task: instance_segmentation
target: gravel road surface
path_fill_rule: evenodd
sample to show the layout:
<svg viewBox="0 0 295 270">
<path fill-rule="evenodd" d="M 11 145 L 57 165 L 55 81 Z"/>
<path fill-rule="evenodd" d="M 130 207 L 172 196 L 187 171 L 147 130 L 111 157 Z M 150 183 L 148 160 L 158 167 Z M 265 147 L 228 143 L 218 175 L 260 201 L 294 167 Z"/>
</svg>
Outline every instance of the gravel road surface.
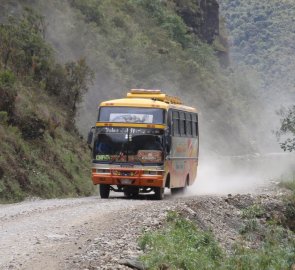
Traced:
<svg viewBox="0 0 295 270">
<path fill-rule="evenodd" d="M 216 237 L 225 248 L 229 247 L 236 239 L 241 225 L 240 209 L 242 204 L 245 208 L 256 200 L 267 202 L 277 200 L 267 195 L 256 194 L 256 195 L 245 194 L 232 197 L 219 195 L 219 196 L 201 195 L 182 198 L 168 196 L 162 201 L 149 200 L 149 197 L 142 197 L 136 200 L 132 200 L 114 196 L 104 201 L 98 197 L 80 198 L 76 199 L 32 200 L 10 205 L 0 205 L 0 269 L 110 269 L 131 269 L 122 264 L 122 260 L 137 257 L 141 254 L 136 241 L 143 231 L 152 230 L 162 226 L 168 210 L 177 210 L 189 216 L 203 229 L 212 229 Z"/>
</svg>

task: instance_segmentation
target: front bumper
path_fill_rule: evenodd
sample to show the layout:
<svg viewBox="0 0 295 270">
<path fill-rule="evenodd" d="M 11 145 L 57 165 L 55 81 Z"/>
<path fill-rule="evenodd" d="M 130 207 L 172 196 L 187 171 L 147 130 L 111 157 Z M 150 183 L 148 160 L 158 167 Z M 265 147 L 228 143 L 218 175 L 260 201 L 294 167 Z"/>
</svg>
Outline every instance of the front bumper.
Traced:
<svg viewBox="0 0 295 270">
<path fill-rule="evenodd" d="M 93 184 L 97 185 L 98 184 L 102 184 L 124 186 L 129 185 L 127 186 L 150 187 L 164 187 L 164 178 L 162 170 L 156 172 L 160 173 L 157 175 L 146 174 L 147 170 L 145 168 L 137 169 L 120 169 L 122 168 L 107 169 L 105 173 L 99 173 L 100 169 L 92 168 L 92 178 Z"/>
</svg>

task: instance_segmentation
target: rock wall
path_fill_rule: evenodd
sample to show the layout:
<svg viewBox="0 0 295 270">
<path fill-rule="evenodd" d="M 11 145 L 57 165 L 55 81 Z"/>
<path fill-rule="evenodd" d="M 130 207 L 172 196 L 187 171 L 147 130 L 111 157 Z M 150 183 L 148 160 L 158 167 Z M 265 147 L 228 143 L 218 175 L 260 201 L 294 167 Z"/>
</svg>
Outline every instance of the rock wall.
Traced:
<svg viewBox="0 0 295 270">
<path fill-rule="evenodd" d="M 217 0 L 188 0 L 184 1 L 180 0 L 174 0 L 176 7 L 176 12 L 182 17 L 184 21 L 191 30 L 194 33 L 198 36 L 204 41 L 210 44 L 212 44 L 215 39 L 219 34 L 219 5 Z"/>
</svg>

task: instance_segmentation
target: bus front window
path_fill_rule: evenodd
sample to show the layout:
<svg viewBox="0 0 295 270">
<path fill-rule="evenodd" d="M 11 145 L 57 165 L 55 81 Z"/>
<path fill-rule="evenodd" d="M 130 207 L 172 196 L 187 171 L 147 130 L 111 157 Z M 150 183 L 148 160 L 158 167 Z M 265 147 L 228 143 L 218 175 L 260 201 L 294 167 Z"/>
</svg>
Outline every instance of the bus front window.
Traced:
<svg viewBox="0 0 295 270">
<path fill-rule="evenodd" d="M 125 134 L 121 133 L 117 133 L 115 134 L 98 134 L 94 144 L 93 154 L 95 160 L 109 162 L 128 162 L 151 163 L 158 163 L 163 162 L 163 135 L 134 135 L 129 133 Z"/>
</svg>

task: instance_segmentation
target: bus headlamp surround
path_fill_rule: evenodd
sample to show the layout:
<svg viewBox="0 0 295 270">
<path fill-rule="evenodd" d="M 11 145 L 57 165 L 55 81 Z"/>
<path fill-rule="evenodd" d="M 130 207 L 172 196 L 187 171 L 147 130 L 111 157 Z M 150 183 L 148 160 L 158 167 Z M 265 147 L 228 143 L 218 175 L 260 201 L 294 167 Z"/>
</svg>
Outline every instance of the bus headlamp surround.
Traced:
<svg viewBox="0 0 295 270">
<path fill-rule="evenodd" d="M 146 175 L 163 175 L 163 171 L 153 171 L 149 170 L 151 171 L 144 171 L 143 174 Z"/>
</svg>

